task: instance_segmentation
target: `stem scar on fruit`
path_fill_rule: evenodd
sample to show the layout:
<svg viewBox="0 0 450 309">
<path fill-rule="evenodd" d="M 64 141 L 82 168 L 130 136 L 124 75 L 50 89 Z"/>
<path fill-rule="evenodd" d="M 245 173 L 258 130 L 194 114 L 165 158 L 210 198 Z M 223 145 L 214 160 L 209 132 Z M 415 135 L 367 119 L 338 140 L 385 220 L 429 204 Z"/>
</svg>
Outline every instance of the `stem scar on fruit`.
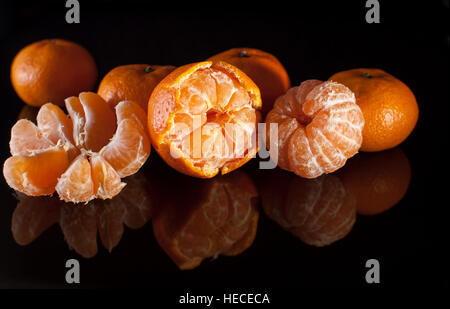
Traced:
<svg viewBox="0 0 450 309">
<path fill-rule="evenodd" d="M 150 66 L 148 66 L 144 69 L 145 73 L 150 73 L 154 71 L 154 69 Z"/>
<path fill-rule="evenodd" d="M 365 72 L 363 75 L 363 77 L 368 78 L 372 78 L 373 76 L 369 73 Z"/>
<path fill-rule="evenodd" d="M 243 58 L 248 57 L 250 57 L 250 55 L 248 54 L 246 50 L 242 50 L 239 54 L 239 57 Z"/>
</svg>

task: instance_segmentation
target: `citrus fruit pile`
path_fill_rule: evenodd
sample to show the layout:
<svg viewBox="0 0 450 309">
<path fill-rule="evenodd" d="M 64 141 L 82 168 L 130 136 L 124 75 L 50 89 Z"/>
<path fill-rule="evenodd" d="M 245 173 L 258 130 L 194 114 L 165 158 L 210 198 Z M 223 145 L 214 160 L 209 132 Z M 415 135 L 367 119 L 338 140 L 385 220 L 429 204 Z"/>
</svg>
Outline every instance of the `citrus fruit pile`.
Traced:
<svg viewBox="0 0 450 309">
<path fill-rule="evenodd" d="M 14 59 L 11 68 L 11 81 L 19 97 L 26 103 L 41 108 L 37 110 L 23 109 L 20 120 L 12 127 L 10 147 L 12 157 L 6 160 L 3 169 L 4 177 L 11 188 L 32 196 L 49 195 L 56 191 L 61 199 L 70 202 L 87 202 L 95 198 L 107 199 L 116 196 L 126 184 L 120 179 L 136 173 L 150 155 L 151 144 L 166 163 L 181 173 L 200 178 L 209 178 L 236 170 L 255 156 L 259 149 L 258 134 L 265 135 L 271 158 L 280 167 L 306 178 L 315 178 L 339 169 L 359 151 L 378 151 L 394 147 L 402 142 L 412 131 L 418 119 L 418 108 L 413 94 L 405 84 L 386 72 L 375 69 L 355 69 L 334 74 L 328 81 L 307 80 L 292 89 L 289 75 L 279 60 L 269 53 L 253 48 L 234 48 L 211 57 L 207 60 L 178 67 L 142 64 L 122 65 L 111 70 L 101 81 L 97 94 L 92 92 L 97 76 L 97 66 L 88 51 L 76 43 L 58 39 L 34 42 L 21 50 Z M 256 132 L 263 116 L 267 125 L 265 132 Z M 37 126 L 30 120 L 37 111 Z M 68 115 L 59 107 L 65 105 Z"/>
<path fill-rule="evenodd" d="M 104 199 L 117 195 L 126 184 L 121 182 L 121 178 L 134 174 L 143 165 L 150 153 L 150 144 L 145 127 L 145 113 L 139 105 L 130 101 L 124 101 L 117 105 L 114 112 L 102 98 L 95 93 L 83 92 L 77 97 L 66 98 L 66 105 L 70 118 L 56 105 L 48 103 L 41 107 L 37 116 L 37 125 L 27 119 L 21 119 L 13 126 L 10 144 L 11 157 L 5 161 L 3 169 L 4 176 L 9 185 L 16 190 L 31 196 L 50 195 L 56 190 L 62 200 L 69 202 L 87 202 L 96 197 Z"/>
</svg>

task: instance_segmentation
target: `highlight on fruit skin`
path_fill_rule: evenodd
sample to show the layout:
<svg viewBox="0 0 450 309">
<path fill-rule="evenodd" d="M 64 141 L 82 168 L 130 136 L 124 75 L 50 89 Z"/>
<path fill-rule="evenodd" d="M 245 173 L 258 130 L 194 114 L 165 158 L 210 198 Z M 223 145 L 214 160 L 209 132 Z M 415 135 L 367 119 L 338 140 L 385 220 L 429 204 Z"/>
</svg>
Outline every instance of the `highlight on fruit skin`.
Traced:
<svg viewBox="0 0 450 309">
<path fill-rule="evenodd" d="M 85 258 L 93 258 L 98 252 L 98 238 L 105 249 L 111 252 L 119 243 L 125 230 L 124 225 L 131 229 L 138 229 L 143 227 L 152 217 L 160 198 L 147 178 L 141 172 L 131 176 L 127 179 L 128 185 L 113 199 L 104 200 L 98 199 L 91 201 L 86 205 L 73 205 L 62 201 L 56 196 L 29 197 L 17 191 L 18 202 L 11 219 L 11 230 L 14 241 L 21 246 L 29 245 L 54 224 L 58 224 L 69 248 Z"/>
<path fill-rule="evenodd" d="M 235 256 L 247 250 L 252 244 L 255 238 L 258 224 L 259 212 L 257 205 L 258 193 L 256 188 L 249 176 L 240 170 L 230 174 L 210 179 L 193 179 L 179 174 L 176 182 L 182 184 L 176 195 L 168 196 L 167 200 L 160 206 L 160 210 L 156 213 L 152 221 L 154 234 L 158 243 L 179 269 L 184 270 L 196 268 L 207 258 L 216 258 L 220 255 Z"/>
<path fill-rule="evenodd" d="M 346 160 L 357 153 L 362 143 L 362 132 L 364 125 L 364 116 L 355 101 L 355 96 L 351 90 L 345 86 L 336 82 L 313 80 L 306 80 L 299 86 L 290 89 L 276 100 L 274 107 L 268 114 L 266 118 L 266 145 L 270 150 L 271 158 L 277 158 L 278 166 L 306 178 L 315 178 L 325 173 L 331 173 L 344 166 Z M 271 141 L 271 134 L 273 134 L 273 124 L 277 124 L 278 136 L 275 142 Z"/>
<path fill-rule="evenodd" d="M 108 199 L 118 194 L 126 184 L 120 180 L 137 172 L 149 156 L 151 148 L 145 125 L 145 112 L 136 102 L 124 101 L 115 106 L 115 112 L 97 93 L 83 92 L 77 97 L 66 98 L 66 107 L 69 113 L 69 117 L 56 105 L 48 103 L 41 107 L 37 116 L 37 125 L 26 119 L 20 119 L 11 130 L 10 150 L 12 156 L 5 161 L 3 168 L 3 174 L 9 186 L 18 191 L 31 196 L 50 195 L 56 191 L 61 199 L 67 202 L 87 202 L 95 198 Z"/>
<path fill-rule="evenodd" d="M 279 169 L 275 169 L 268 172 L 261 185 L 261 196 L 262 204 L 265 214 L 284 229 L 290 232 L 306 244 L 317 247 L 328 246 L 347 236 L 352 229 L 356 221 L 356 200 L 351 191 L 347 189 L 338 177 L 333 174 L 323 175 L 314 179 L 306 179 Z"/>
<path fill-rule="evenodd" d="M 240 167 L 252 158 L 258 150 L 256 138 L 257 124 L 260 118 L 261 99 L 259 89 L 247 75 L 235 67 L 225 62 L 218 62 L 204 61 L 183 66 L 176 69 L 161 81 L 153 91 L 148 104 L 148 127 L 153 146 L 165 162 L 178 171 L 191 176 L 202 178 L 211 178 L 219 173 L 226 174 Z"/>
</svg>

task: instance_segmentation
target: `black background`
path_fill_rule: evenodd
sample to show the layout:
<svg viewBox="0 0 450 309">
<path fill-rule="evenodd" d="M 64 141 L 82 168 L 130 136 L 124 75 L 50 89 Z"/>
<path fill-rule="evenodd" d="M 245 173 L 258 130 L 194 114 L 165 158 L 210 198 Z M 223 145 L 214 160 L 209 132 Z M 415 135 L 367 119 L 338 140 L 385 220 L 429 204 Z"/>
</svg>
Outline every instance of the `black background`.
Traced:
<svg viewBox="0 0 450 309">
<path fill-rule="evenodd" d="M 71 287 L 64 282 L 64 263 L 69 258 L 79 258 L 82 264 L 82 287 L 159 286 L 328 286 L 365 286 L 365 260 L 376 257 L 382 265 L 382 286 L 449 286 L 448 257 L 444 251 L 448 245 L 448 166 L 449 64 L 448 1 L 425 1 L 421 3 L 381 1 L 381 24 L 365 23 L 365 1 L 338 1 L 327 3 L 319 0 L 317 5 L 293 4 L 280 1 L 256 4 L 248 1 L 180 5 L 175 2 L 164 5 L 155 1 L 81 1 L 81 24 L 66 24 L 64 1 L 44 2 L 33 1 L 1 2 L 0 7 L 0 31 L 1 53 L 0 57 L 1 121 L 1 161 L 9 156 L 9 132 L 23 104 L 12 88 L 9 77 L 9 68 L 14 55 L 27 44 L 46 38 L 62 38 L 74 41 L 86 47 L 93 54 L 99 69 L 99 79 L 117 65 L 139 63 L 180 65 L 200 61 L 229 48 L 242 46 L 258 48 L 276 55 L 286 68 L 294 85 L 311 78 L 326 80 L 335 72 L 358 67 L 377 67 L 389 72 L 407 84 L 415 94 L 420 108 L 419 122 L 412 135 L 401 145 L 412 165 L 412 182 L 406 197 L 390 211 L 374 217 L 359 217 L 350 235 L 342 241 L 321 249 L 309 247 L 262 215 L 254 245 L 238 257 L 221 257 L 214 261 L 206 261 L 194 271 L 179 271 L 157 244 L 152 234 L 151 223 L 136 231 L 126 230 L 122 240 L 111 254 L 101 247 L 96 258 L 86 260 L 69 250 L 57 225 L 51 228 L 29 246 L 21 247 L 13 241 L 10 230 L 11 215 L 16 204 L 12 191 L 2 179 L 1 188 L 0 227 L 0 287 Z M 162 164 L 154 151 L 146 165 Z M 256 162 L 251 162 L 245 169 L 257 168 Z"/>
</svg>

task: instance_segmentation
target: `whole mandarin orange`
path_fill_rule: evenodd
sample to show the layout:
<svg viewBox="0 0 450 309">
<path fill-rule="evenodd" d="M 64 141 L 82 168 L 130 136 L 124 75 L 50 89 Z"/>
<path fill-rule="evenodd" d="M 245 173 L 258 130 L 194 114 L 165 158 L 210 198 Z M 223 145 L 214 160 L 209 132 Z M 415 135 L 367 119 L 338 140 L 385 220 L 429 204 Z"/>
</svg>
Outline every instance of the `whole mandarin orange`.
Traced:
<svg viewBox="0 0 450 309">
<path fill-rule="evenodd" d="M 77 95 L 81 92 L 90 90 L 94 87 L 97 77 L 97 67 L 93 58 L 87 50 L 78 44 L 68 41 L 60 39 L 47 39 L 30 44 L 22 49 L 15 57 L 12 63 L 10 75 L 12 84 L 19 97 L 26 103 L 33 106 L 40 106 L 49 102 L 60 105 L 64 105 L 64 99 L 71 96 Z"/>
<path fill-rule="evenodd" d="M 413 130 L 418 120 L 419 109 L 414 95 L 410 89 L 402 82 L 393 76 L 379 69 L 375 69 L 360 68 L 340 72 L 333 75 L 328 79 L 344 84 L 355 93 L 357 103 L 360 107 L 363 113 L 365 121 L 365 125 L 363 131 L 363 140 L 360 151 L 380 151 L 395 147 L 404 141 L 410 134 Z"/>
<path fill-rule="evenodd" d="M 248 48 L 234 48 L 220 53 L 207 59 L 211 61 L 225 61 L 237 67 L 249 76 L 256 84 L 260 89 L 262 100 L 262 114 L 264 115 L 272 108 L 275 101 L 278 97 L 286 92 L 291 87 L 290 79 L 287 72 L 279 60 L 273 55 L 267 52 L 258 49 Z"/>
<path fill-rule="evenodd" d="M 364 215 L 373 215 L 381 213 L 389 209 L 398 203 L 403 198 L 407 191 L 411 180 L 411 167 L 408 159 L 400 147 L 388 150 L 375 153 L 361 153 L 349 160 L 344 168 L 338 171 L 337 175 L 344 184 L 347 189 L 350 190 L 355 197 L 357 202 L 357 213 Z"/>
<path fill-rule="evenodd" d="M 107 103 L 114 107 L 120 102 L 124 100 L 130 100 L 138 103 L 146 112 L 149 98 L 156 85 L 167 75 L 176 68 L 173 66 L 166 66 L 142 64 L 132 64 L 128 65 L 118 66 L 105 75 L 99 86 L 98 93 Z"/>
</svg>

